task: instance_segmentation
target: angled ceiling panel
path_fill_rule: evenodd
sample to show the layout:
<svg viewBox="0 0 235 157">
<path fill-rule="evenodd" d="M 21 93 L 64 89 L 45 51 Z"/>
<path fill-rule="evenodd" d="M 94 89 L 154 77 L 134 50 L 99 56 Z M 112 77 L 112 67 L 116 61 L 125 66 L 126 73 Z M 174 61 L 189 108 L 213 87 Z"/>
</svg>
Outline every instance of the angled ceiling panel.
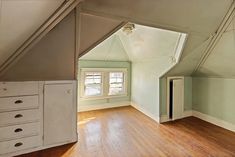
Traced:
<svg viewBox="0 0 235 157">
<path fill-rule="evenodd" d="M 0 21 L 0 65 L 12 54 L 13 54 L 20 45 L 27 39 L 50 17 L 63 2 L 64 0 L 56 0 L 49 1 L 43 0 L 39 1 L 33 0 L 1 0 Z"/>
<path fill-rule="evenodd" d="M 37 80 L 67 80 L 74 79 L 75 75 L 75 16 L 75 12 L 73 11 L 68 15 L 59 23 L 31 49 L 21 58 L 2 75 L 0 77 L 1 81 L 14 81 Z"/>
<path fill-rule="evenodd" d="M 235 72 L 234 70 L 235 64 L 235 20 L 234 18 L 231 24 L 230 24 L 228 28 L 223 34 L 221 38 L 212 51 L 207 59 L 197 72 L 193 75 L 198 76 L 204 76 L 215 77 L 234 78 L 235 76 Z"/>
<path fill-rule="evenodd" d="M 173 0 L 149 0 L 147 3 L 146 0 L 118 0 L 85 0 L 84 5 L 84 9 L 90 10 L 111 15 L 128 18 L 144 22 L 159 24 L 167 26 L 173 26 L 177 28 L 181 28 L 201 33 L 211 33 L 215 31 L 220 23 L 223 17 L 232 3 L 232 0 Z"/>
<path fill-rule="evenodd" d="M 80 34 L 80 46 L 79 53 L 82 54 L 91 48 L 95 47 L 98 41 L 99 42 L 101 40 L 108 34 L 114 30 L 120 25 L 122 24 L 122 21 L 106 18 L 100 16 L 96 16 L 88 14 L 83 14 L 83 12 L 80 16 L 81 25 Z"/>
<path fill-rule="evenodd" d="M 127 35 L 120 30 L 117 34 L 119 35 L 122 42 L 127 51 L 128 57 L 129 55 L 131 62 L 145 61 L 162 58 L 163 57 L 169 58 L 173 56 L 174 56 L 175 49 L 180 33 L 156 28 L 139 25 L 136 24 L 133 33 Z"/>
<path fill-rule="evenodd" d="M 108 38 L 102 42 L 90 51 L 81 57 L 80 60 L 94 60 L 119 61 L 129 61 L 129 59 L 127 53 L 122 44 L 120 39 L 119 38 L 115 33 L 114 35 L 112 35 Z"/>
</svg>

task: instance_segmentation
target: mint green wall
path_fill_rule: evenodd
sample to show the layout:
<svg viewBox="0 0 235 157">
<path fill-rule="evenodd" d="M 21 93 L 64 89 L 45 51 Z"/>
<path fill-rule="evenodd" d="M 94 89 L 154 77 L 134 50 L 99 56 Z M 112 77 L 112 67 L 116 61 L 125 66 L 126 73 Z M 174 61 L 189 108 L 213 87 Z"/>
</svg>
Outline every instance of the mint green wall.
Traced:
<svg viewBox="0 0 235 157">
<path fill-rule="evenodd" d="M 96 105 L 111 103 L 126 101 L 130 101 L 131 90 L 131 64 L 130 62 L 114 61 L 94 61 L 80 60 L 78 63 L 78 67 L 79 69 L 82 68 L 127 68 L 128 70 L 128 96 L 115 98 L 106 99 L 90 100 L 81 100 L 79 99 L 80 95 L 80 91 L 79 89 L 78 96 L 79 101 L 78 104 L 78 111 L 81 106 Z M 80 77 L 78 76 L 78 81 L 80 84 Z M 79 76 L 80 74 L 80 70 L 79 70 L 78 74 Z"/>
<path fill-rule="evenodd" d="M 193 80 L 193 109 L 200 112 L 220 119 L 231 123 L 235 124 L 235 79 L 213 78 L 200 78 L 194 77 Z"/>
<path fill-rule="evenodd" d="M 184 109 L 185 111 L 190 110 L 192 110 L 192 77 L 184 77 Z M 164 77 L 160 79 L 160 115 L 167 115 L 167 81 L 166 77 Z"/>
<path fill-rule="evenodd" d="M 131 98 L 132 102 L 143 111 L 151 115 L 155 118 L 159 118 L 160 114 L 160 101 L 159 103 L 160 99 L 159 100 L 160 94 L 160 76 L 162 76 L 162 74 L 175 64 L 171 63 L 167 57 L 161 57 L 161 59 L 156 59 L 140 62 L 132 62 L 132 84 L 131 89 L 132 87 Z"/>
</svg>

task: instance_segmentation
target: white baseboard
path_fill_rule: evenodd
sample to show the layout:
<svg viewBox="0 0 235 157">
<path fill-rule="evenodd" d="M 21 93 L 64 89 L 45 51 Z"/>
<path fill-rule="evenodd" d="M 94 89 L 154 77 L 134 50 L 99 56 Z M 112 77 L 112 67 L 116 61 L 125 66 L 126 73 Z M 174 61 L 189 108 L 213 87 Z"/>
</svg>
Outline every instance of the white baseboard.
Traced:
<svg viewBox="0 0 235 157">
<path fill-rule="evenodd" d="M 191 110 L 187 110 L 183 112 L 183 117 L 181 118 L 185 118 L 188 117 L 193 116 L 193 111 Z"/>
<path fill-rule="evenodd" d="M 160 118 L 147 111 L 144 109 L 139 105 L 132 102 L 131 103 L 132 108 L 133 107 L 144 114 L 149 117 L 155 121 L 159 123 L 160 122 Z"/>
<path fill-rule="evenodd" d="M 235 124 L 230 123 L 220 119 L 214 117 L 203 113 L 197 111 L 193 111 L 193 116 L 208 122 L 221 127 L 231 131 L 235 132 Z"/>
<path fill-rule="evenodd" d="M 160 123 L 162 123 L 170 121 L 170 118 L 169 120 L 168 115 L 162 115 L 160 118 Z"/>
<path fill-rule="evenodd" d="M 94 110 L 105 109 L 118 107 L 129 106 L 131 105 L 130 101 L 124 101 L 120 102 L 106 103 L 102 104 L 88 105 L 82 105 L 78 106 L 78 112 L 81 112 Z"/>
<path fill-rule="evenodd" d="M 192 110 L 186 110 L 188 111 L 184 111 L 182 117 L 180 118 L 184 118 L 192 116 L 193 112 Z M 160 123 L 162 123 L 167 122 L 172 120 L 168 118 L 168 115 L 162 115 L 160 118 Z"/>
</svg>

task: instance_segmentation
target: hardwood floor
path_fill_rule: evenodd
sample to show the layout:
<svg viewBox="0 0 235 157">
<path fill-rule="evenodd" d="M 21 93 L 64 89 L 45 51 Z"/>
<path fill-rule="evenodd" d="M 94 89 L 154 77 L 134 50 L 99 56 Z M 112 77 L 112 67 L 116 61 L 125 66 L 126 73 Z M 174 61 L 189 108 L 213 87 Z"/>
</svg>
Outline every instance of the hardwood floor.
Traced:
<svg viewBox="0 0 235 157">
<path fill-rule="evenodd" d="M 208 157 L 206 156 L 215 157 L 235 157 L 235 133 L 226 130 L 196 118 L 192 117 L 187 118 L 173 122 L 162 124 L 158 124 L 132 107 L 123 107 L 119 108 L 94 111 L 80 113 L 78 125 L 79 138 L 78 143 L 57 147 L 20 156 L 21 157 L 186 157 Z"/>
</svg>

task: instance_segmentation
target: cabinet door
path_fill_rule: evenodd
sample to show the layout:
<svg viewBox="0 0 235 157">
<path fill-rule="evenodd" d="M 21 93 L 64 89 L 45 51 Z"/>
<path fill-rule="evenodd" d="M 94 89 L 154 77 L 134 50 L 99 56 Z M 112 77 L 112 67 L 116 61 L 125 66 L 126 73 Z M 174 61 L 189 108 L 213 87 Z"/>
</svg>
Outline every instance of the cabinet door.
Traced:
<svg viewBox="0 0 235 157">
<path fill-rule="evenodd" d="M 74 121 L 73 118 L 74 114 L 73 109 L 74 109 L 73 88 L 73 84 L 46 84 L 44 87 L 44 145 L 55 145 L 57 144 L 71 142 L 74 132 L 73 126 Z"/>
</svg>

